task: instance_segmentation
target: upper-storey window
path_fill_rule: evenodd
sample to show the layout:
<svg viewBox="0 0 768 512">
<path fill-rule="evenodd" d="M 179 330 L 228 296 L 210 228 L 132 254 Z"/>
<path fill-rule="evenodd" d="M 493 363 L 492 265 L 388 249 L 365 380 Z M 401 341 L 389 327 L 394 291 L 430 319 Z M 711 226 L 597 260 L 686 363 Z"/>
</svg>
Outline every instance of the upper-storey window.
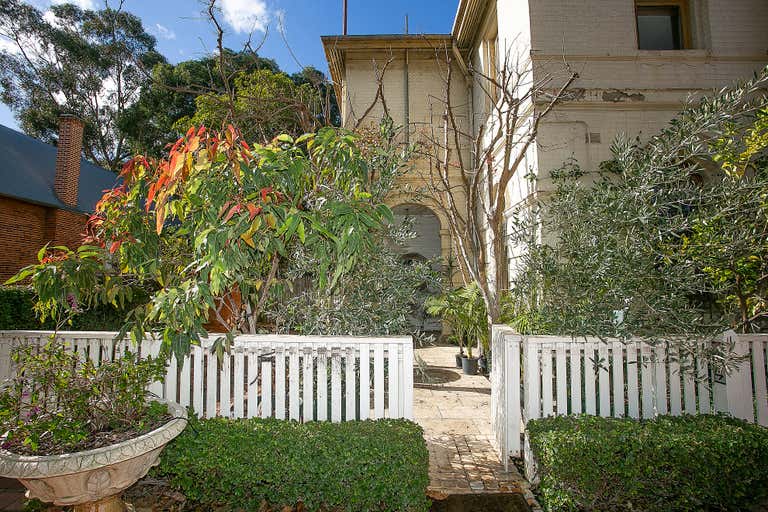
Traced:
<svg viewBox="0 0 768 512">
<path fill-rule="evenodd" d="M 686 0 L 636 0 L 636 7 L 638 48 L 642 50 L 677 50 L 689 48 L 688 35 L 688 9 Z"/>
</svg>

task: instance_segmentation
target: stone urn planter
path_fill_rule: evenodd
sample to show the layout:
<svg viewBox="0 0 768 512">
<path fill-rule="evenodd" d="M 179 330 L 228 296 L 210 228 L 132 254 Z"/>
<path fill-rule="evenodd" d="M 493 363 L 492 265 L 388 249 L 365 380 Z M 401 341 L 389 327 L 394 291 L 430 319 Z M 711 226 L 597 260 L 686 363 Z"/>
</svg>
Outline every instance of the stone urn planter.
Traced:
<svg viewBox="0 0 768 512">
<path fill-rule="evenodd" d="M 167 444 L 182 432 L 187 423 L 187 410 L 179 404 L 168 402 L 168 410 L 173 419 L 157 429 L 132 439 L 100 448 L 68 454 L 45 456 L 32 456 L 15 454 L 0 449 L 0 476 L 17 479 L 28 489 L 27 496 L 60 506 L 74 506 L 74 512 L 123 512 L 126 508 L 120 497 L 123 491 L 145 476 L 151 467 L 157 465 L 160 453 Z"/>
</svg>

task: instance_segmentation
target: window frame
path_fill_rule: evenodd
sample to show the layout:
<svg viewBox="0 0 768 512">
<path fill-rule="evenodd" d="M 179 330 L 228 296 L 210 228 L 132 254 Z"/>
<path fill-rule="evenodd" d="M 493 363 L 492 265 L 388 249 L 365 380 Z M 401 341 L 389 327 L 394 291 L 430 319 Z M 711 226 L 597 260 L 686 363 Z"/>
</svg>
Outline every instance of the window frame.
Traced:
<svg viewBox="0 0 768 512">
<path fill-rule="evenodd" d="M 689 0 L 635 0 L 635 23 L 636 45 L 639 51 L 676 51 L 693 49 L 691 37 L 691 20 L 689 4 Z M 640 48 L 639 35 L 639 15 L 641 7 L 645 8 L 652 7 L 663 8 L 676 7 L 678 11 L 680 26 L 680 40 L 681 48 L 677 49 L 661 50 L 646 50 Z"/>
</svg>

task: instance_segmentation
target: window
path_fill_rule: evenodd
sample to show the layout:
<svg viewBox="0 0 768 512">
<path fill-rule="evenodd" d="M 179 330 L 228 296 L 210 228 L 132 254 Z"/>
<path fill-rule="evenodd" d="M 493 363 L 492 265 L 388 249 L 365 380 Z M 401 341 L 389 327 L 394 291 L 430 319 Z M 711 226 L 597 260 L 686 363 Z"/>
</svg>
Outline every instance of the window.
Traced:
<svg viewBox="0 0 768 512">
<path fill-rule="evenodd" d="M 669 0 L 647 1 L 637 0 L 636 5 L 637 33 L 638 39 L 638 48 L 642 50 L 677 50 L 690 48 L 688 37 L 688 15 L 687 2 L 683 0 Z"/>
</svg>

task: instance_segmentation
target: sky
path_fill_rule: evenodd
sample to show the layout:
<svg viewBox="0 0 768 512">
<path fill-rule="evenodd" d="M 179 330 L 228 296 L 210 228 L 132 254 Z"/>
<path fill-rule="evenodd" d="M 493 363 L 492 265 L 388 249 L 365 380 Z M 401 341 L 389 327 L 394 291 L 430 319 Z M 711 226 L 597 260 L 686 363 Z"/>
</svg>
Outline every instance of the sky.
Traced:
<svg viewBox="0 0 768 512">
<path fill-rule="evenodd" d="M 264 41 L 259 55 L 276 60 L 282 69 L 291 74 L 309 64 L 327 73 L 327 65 L 319 36 L 341 34 L 342 0 L 218 0 L 227 33 L 225 44 L 232 49 L 240 49 L 253 29 L 253 41 Z M 215 35 L 202 14 L 205 4 L 200 0 L 124 0 L 124 9 L 140 16 L 146 29 L 158 39 L 157 49 L 172 63 L 197 58 L 212 51 L 215 46 Z M 406 13 L 409 17 L 409 33 L 450 33 L 458 0 L 348 0 L 348 30 L 350 34 L 370 34 L 403 33 Z M 98 8 L 104 5 L 104 0 L 24 0 L 45 12 L 52 3 L 74 2 L 84 8 Z M 0 124 L 17 128 L 17 124 L 10 110 L 0 103 Z M 277 26 L 282 23 L 288 45 L 284 41 Z M 106 0 L 115 6 L 118 0 Z"/>
</svg>

